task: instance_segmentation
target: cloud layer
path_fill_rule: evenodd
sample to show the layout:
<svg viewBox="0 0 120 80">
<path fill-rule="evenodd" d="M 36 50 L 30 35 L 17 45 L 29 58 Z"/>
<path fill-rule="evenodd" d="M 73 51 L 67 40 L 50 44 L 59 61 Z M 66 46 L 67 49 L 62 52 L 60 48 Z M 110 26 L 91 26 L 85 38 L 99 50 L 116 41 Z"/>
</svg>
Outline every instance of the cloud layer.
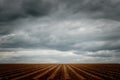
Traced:
<svg viewBox="0 0 120 80">
<path fill-rule="evenodd" d="M 119 7 L 120 9 L 120 4 L 119 6 L 120 1 L 118 0 L 24 0 L 19 0 L 21 1 L 13 0 L 1 0 L 0 3 L 0 59 L 1 57 L 0 61 L 1 63 L 8 62 L 6 63 L 29 62 L 41 62 L 39 63 L 48 62 L 60 62 L 58 63 L 67 62 L 86 63 L 86 62 L 90 63 L 95 62 L 108 62 L 119 63 L 120 51 L 120 19 L 119 21 L 120 16 L 119 14 L 120 12 Z M 47 53 L 45 54 L 47 54 L 44 59 L 43 54 Z M 64 57 L 61 55 L 65 54 L 66 56 Z M 70 54 L 75 55 L 73 56 L 69 56 Z M 27 52 L 23 52 L 26 51 L 27 49 Z M 35 51 L 38 50 L 37 52 Z M 47 52 L 42 52 L 45 51 Z M 57 54 L 52 54 L 55 53 Z"/>
</svg>

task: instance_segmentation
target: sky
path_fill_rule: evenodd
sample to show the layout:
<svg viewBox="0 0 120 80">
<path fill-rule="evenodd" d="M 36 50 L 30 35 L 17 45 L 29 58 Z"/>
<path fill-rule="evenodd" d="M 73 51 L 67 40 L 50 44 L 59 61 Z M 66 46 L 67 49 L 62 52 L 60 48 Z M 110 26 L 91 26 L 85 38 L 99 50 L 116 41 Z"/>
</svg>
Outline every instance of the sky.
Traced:
<svg viewBox="0 0 120 80">
<path fill-rule="evenodd" d="M 120 0 L 0 0 L 0 63 L 120 63 Z"/>
</svg>

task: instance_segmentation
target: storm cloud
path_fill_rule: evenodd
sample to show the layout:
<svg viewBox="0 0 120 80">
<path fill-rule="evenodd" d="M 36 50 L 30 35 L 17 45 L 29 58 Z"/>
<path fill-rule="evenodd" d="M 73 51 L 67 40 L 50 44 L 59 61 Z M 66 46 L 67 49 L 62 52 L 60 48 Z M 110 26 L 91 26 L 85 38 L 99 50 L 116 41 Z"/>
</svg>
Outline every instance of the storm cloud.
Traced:
<svg viewBox="0 0 120 80">
<path fill-rule="evenodd" d="M 54 62 L 72 62 L 82 63 L 86 62 L 90 63 L 95 62 L 108 62 L 119 63 L 120 51 L 120 9 L 120 1 L 118 0 L 18 0 L 0 0 L 0 59 L 1 57 L 0 62 L 2 63 L 7 62 L 11 62 L 15 63 L 20 62 Z M 54 52 L 59 55 L 57 56 L 51 53 Z M 46 53 L 43 51 L 46 51 L 47 55 L 45 56 L 42 55 Z M 69 54 L 75 55 L 73 57 L 69 56 Z M 65 57 L 61 56 L 63 54 L 67 55 Z M 26 51 L 27 50 L 26 54 L 24 51 Z M 37 57 L 36 55 L 32 54 L 37 54 Z M 22 56 L 20 54 L 21 52 Z M 35 51 L 38 50 L 37 52 Z M 12 59 L 11 57 L 12 54 Z M 30 60 L 32 59 L 33 61 Z"/>
</svg>

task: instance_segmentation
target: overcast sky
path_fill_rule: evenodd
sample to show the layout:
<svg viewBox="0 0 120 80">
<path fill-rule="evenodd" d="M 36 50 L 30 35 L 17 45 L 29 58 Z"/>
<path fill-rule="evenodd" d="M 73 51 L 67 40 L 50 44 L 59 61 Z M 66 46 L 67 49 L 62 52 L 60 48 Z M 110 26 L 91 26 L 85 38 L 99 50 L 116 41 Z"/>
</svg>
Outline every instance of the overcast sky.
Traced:
<svg viewBox="0 0 120 80">
<path fill-rule="evenodd" d="M 0 0 L 0 63 L 120 63 L 120 0 Z"/>
</svg>

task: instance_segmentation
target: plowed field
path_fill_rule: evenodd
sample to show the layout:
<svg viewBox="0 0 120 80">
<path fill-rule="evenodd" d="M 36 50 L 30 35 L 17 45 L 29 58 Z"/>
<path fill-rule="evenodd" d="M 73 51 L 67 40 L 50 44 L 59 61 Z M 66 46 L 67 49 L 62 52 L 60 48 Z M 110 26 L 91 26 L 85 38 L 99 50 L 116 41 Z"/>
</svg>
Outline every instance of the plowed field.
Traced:
<svg viewBox="0 0 120 80">
<path fill-rule="evenodd" d="M 0 64 L 0 80 L 120 80 L 120 64 Z"/>
</svg>

